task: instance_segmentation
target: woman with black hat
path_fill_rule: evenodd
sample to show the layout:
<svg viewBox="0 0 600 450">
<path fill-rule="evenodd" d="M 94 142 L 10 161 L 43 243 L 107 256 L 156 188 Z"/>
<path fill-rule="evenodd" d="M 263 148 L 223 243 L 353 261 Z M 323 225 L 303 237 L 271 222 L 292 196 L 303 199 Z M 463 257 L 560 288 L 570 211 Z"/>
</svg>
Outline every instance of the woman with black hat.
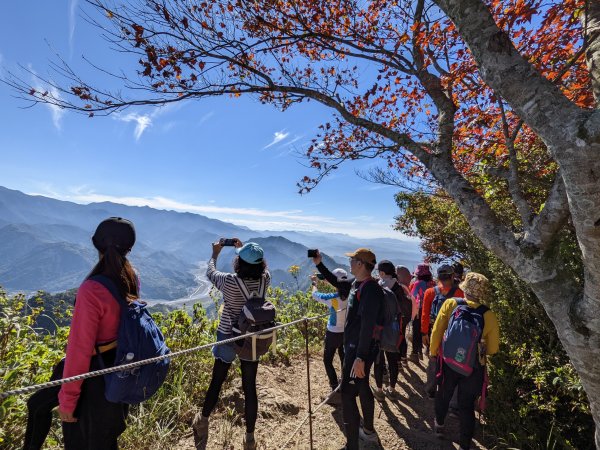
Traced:
<svg viewBox="0 0 600 450">
<path fill-rule="evenodd" d="M 125 299 L 132 300 L 139 298 L 139 290 L 137 277 L 126 256 L 134 245 L 136 237 L 134 226 L 130 221 L 117 217 L 110 217 L 99 224 L 92 238 L 93 245 L 98 251 L 99 260 L 78 290 L 69 335 L 65 359 L 55 367 L 52 379 L 66 378 L 114 365 L 121 312 L 121 306 L 105 286 L 89 278 L 96 275 L 103 275 L 112 281 Z M 62 421 L 65 450 L 91 450 L 118 449 L 117 437 L 126 429 L 127 404 L 107 402 L 104 394 L 105 388 L 104 378 L 100 376 L 38 391 L 28 401 L 28 421 L 24 449 L 29 450 L 41 448 L 51 425 L 51 410 L 58 405 L 58 411 Z"/>
</svg>

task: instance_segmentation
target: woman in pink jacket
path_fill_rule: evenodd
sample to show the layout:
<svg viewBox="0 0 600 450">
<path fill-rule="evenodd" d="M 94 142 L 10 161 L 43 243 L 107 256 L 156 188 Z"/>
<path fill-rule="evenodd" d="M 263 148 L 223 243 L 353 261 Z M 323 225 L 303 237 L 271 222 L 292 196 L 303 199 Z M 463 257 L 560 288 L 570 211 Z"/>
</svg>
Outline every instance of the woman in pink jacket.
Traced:
<svg viewBox="0 0 600 450">
<path fill-rule="evenodd" d="M 104 367 L 110 367 L 114 365 L 121 310 L 120 304 L 102 284 L 88 278 L 101 274 L 113 281 L 123 297 L 129 300 L 137 299 L 139 291 L 137 276 L 126 257 L 135 243 L 135 229 L 130 221 L 114 216 L 100 223 L 91 239 L 99 254 L 99 260 L 78 290 L 70 330 L 65 358 L 54 370 L 53 379 L 70 377 L 102 368 L 99 358 L 103 359 Z M 41 448 L 50 426 L 52 408 L 58 405 L 58 411 L 63 425 L 65 450 L 118 450 L 117 438 L 126 429 L 127 404 L 107 402 L 104 394 L 105 384 L 102 376 L 64 384 L 60 387 L 41 390 L 32 396 L 28 402 L 29 415 L 24 449 L 29 450 Z"/>
</svg>

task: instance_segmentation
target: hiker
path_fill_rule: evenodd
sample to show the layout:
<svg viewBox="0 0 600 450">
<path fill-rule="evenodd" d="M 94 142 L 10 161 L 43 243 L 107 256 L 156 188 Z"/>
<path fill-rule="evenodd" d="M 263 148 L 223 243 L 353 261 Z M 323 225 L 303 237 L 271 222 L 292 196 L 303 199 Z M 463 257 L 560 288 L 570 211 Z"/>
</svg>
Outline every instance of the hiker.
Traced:
<svg viewBox="0 0 600 450">
<path fill-rule="evenodd" d="M 70 377 L 114 365 L 121 312 L 121 307 L 106 287 L 90 278 L 101 274 L 113 281 L 124 298 L 130 301 L 139 298 L 138 279 L 127 257 L 135 242 L 136 236 L 133 224 L 126 219 L 110 217 L 99 224 L 92 238 L 92 243 L 98 252 L 99 260 L 78 289 L 69 334 L 65 359 L 54 368 L 51 380 Z M 28 419 L 24 445 L 25 450 L 41 449 L 50 428 L 52 409 L 57 406 L 63 429 L 65 450 L 118 450 L 118 437 L 126 428 L 125 420 L 128 413 L 127 404 L 109 402 L 105 397 L 105 377 L 98 376 L 41 390 L 32 395 L 28 401 Z"/>
<path fill-rule="evenodd" d="M 441 438 L 444 433 L 444 422 L 454 390 L 458 385 L 458 412 L 460 423 L 460 449 L 465 450 L 470 448 L 475 426 L 475 401 L 480 394 L 485 395 L 484 379 L 486 379 L 486 356 L 494 354 L 499 350 L 499 327 L 496 315 L 485 304 L 490 295 L 489 280 L 480 273 L 469 272 L 460 286 L 464 293 L 465 299 L 452 298 L 445 301 L 434 324 L 430 344 L 430 359 L 437 359 L 440 386 L 435 396 L 435 410 L 434 433 Z"/>
<path fill-rule="evenodd" d="M 399 349 L 400 355 L 400 367 L 408 369 L 407 353 L 408 345 L 406 337 L 406 329 L 408 325 L 417 315 L 418 311 L 415 299 L 411 294 L 409 288 L 411 282 L 412 276 L 409 269 L 399 264 L 396 269 L 397 282 L 403 289 L 406 296 L 410 301 L 412 306 L 409 315 L 404 314 L 408 311 L 402 310 L 402 316 L 403 322 L 406 327 L 404 330 L 405 339 L 403 339 Z"/>
<path fill-rule="evenodd" d="M 412 322 L 413 329 L 412 338 L 412 351 L 409 360 L 417 364 L 423 356 L 422 351 L 421 316 L 422 318 L 422 303 L 425 291 L 429 288 L 435 286 L 429 264 L 425 263 L 422 263 L 417 265 L 414 275 L 415 278 L 409 287 L 410 292 L 415 300 L 417 308 L 417 314 Z"/>
<path fill-rule="evenodd" d="M 342 375 L 342 395 L 343 417 L 347 442 L 344 450 L 359 450 L 359 437 L 368 442 L 380 443 L 374 427 L 374 398 L 369 385 L 369 374 L 371 366 L 379 351 L 378 340 L 376 334 L 383 324 L 383 303 L 384 295 L 382 289 L 376 281 L 372 278 L 371 274 L 376 264 L 375 254 L 367 248 L 360 248 L 353 252 L 345 254 L 349 256 L 350 270 L 355 278 L 348 300 L 348 309 L 346 323 L 344 330 L 344 348 L 345 356 Z M 356 400 L 359 395 L 363 417 L 363 426 L 360 428 L 360 416 Z"/>
<path fill-rule="evenodd" d="M 398 380 L 400 349 L 400 345 L 405 342 L 405 334 L 407 323 L 403 318 L 412 314 L 412 301 L 407 297 L 403 288 L 397 281 L 396 268 L 390 261 L 384 260 L 376 265 L 380 279 L 379 283 L 384 289 L 389 289 L 392 295 L 393 302 L 388 303 L 387 298 L 385 303 L 386 311 L 386 319 L 379 353 L 374 365 L 374 376 L 376 384 L 376 388 L 373 393 L 376 400 L 383 401 L 386 394 L 393 400 L 399 397 L 396 386 Z M 389 370 L 389 388 L 382 389 L 384 369 L 386 365 L 386 359 Z M 386 327 L 398 326 L 398 330 L 390 330 L 389 333 L 392 340 L 390 349 L 385 339 Z"/>
<path fill-rule="evenodd" d="M 233 238 L 233 246 L 237 249 L 233 264 L 234 274 L 217 271 L 216 267 L 217 259 L 223 247 L 224 239 L 212 244 L 212 255 L 208 263 L 207 277 L 223 295 L 223 306 L 217 330 L 217 342 L 233 337 L 233 327 L 237 325 L 239 316 L 247 301 L 239 283 L 243 283 L 248 291 L 255 292 L 263 295 L 270 283 L 271 277 L 265 262 L 263 249 L 256 243 L 250 242 L 243 244 L 238 238 Z M 209 427 L 209 417 L 217 403 L 221 389 L 230 368 L 236 357 L 234 343 L 213 346 L 212 352 L 215 359 L 210 383 L 201 412 L 197 413 L 192 424 L 196 449 L 206 449 Z M 240 359 L 243 392 L 245 401 L 244 414 L 246 426 L 246 434 L 243 440 L 243 450 L 256 450 L 256 441 L 254 433 L 258 410 L 256 383 L 258 360 L 250 360 Z"/>
<path fill-rule="evenodd" d="M 454 284 L 457 286 L 462 282 L 464 273 L 464 266 L 459 262 L 457 261 L 452 264 L 452 267 L 454 271 Z"/>
<path fill-rule="evenodd" d="M 336 287 L 336 293 L 322 293 L 317 290 L 317 282 L 318 278 L 315 276 L 311 277 L 312 283 L 312 295 L 315 300 L 326 305 L 329 309 L 329 317 L 324 342 L 323 360 L 330 387 L 332 392 L 337 389 L 340 381 L 333 364 L 334 356 L 337 351 L 340 359 L 340 367 L 343 366 L 344 359 L 343 336 L 347 310 L 347 301 L 350 290 L 352 280 L 349 280 L 347 272 L 343 268 L 338 268 L 330 272 L 322 262 L 322 257 L 317 249 L 317 253 L 313 260 L 319 271 L 332 286 Z M 334 394 L 329 394 L 329 402 L 334 404 L 340 401 L 341 395 L 339 391 Z"/>
<path fill-rule="evenodd" d="M 421 324 L 422 340 L 428 351 L 431 330 L 439 312 L 445 301 L 450 298 L 463 298 L 464 294 L 460 288 L 454 284 L 454 272 L 453 267 L 447 264 L 442 264 L 437 271 L 437 285 L 426 290 L 423 298 Z M 425 391 L 429 398 L 433 399 L 435 396 L 436 386 L 435 379 L 436 369 L 434 361 L 429 360 L 426 375 Z M 456 398 L 454 398 L 451 407 L 453 414 L 456 409 Z"/>
</svg>

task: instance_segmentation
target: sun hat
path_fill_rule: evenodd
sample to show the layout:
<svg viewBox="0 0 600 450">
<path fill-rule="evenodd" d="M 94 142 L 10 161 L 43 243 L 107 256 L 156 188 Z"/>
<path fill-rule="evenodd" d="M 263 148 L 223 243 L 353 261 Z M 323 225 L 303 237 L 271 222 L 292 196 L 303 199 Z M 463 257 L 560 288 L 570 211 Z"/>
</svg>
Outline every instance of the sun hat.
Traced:
<svg viewBox="0 0 600 450">
<path fill-rule="evenodd" d="M 418 277 L 421 276 L 426 276 L 431 275 L 430 267 L 429 264 L 425 263 L 420 263 L 422 264 L 418 264 L 416 269 L 414 275 Z"/>
<path fill-rule="evenodd" d="M 256 243 L 252 242 L 248 242 L 241 247 L 235 250 L 241 259 L 250 264 L 257 264 L 262 262 L 264 254 L 263 249 Z"/>
<path fill-rule="evenodd" d="M 110 217 L 99 224 L 92 238 L 93 245 L 99 252 L 104 253 L 109 247 L 113 247 L 123 256 L 129 252 L 135 243 L 136 239 L 136 234 L 134 226 L 132 222 L 126 219 L 119 217 Z"/>
<path fill-rule="evenodd" d="M 486 299 L 490 294 L 490 283 L 488 279 L 484 275 L 474 272 L 468 272 L 464 280 L 459 285 L 460 289 L 469 297 L 479 302 Z"/>
<path fill-rule="evenodd" d="M 350 257 L 355 258 L 363 262 L 371 264 L 374 266 L 376 263 L 376 257 L 374 253 L 370 249 L 366 248 L 359 248 L 353 252 L 345 253 L 345 255 Z"/>
</svg>

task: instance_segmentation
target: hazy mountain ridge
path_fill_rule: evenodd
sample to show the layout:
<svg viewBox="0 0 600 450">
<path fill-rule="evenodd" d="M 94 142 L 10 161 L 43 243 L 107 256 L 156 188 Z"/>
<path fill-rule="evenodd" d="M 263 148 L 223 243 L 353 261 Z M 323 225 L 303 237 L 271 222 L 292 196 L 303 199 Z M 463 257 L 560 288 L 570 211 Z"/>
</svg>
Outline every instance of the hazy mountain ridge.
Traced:
<svg viewBox="0 0 600 450">
<path fill-rule="evenodd" d="M 21 192 L 0 187 L 0 285 L 9 291 L 33 292 L 41 289 L 50 292 L 64 291 L 78 286 L 92 267 L 97 257 L 90 238 L 98 222 L 110 216 L 121 216 L 132 220 L 136 226 L 137 241 L 130 258 L 141 276 L 142 296 L 151 299 L 181 299 L 191 294 L 198 285 L 198 263 L 209 259 L 211 251 L 211 243 L 220 237 L 237 237 L 245 241 L 251 239 L 262 245 L 273 276 L 273 284 L 304 288 L 308 286 L 308 275 L 314 272 L 314 266 L 306 254 L 308 248 L 321 248 L 326 266 L 331 268 L 348 265 L 343 253 L 360 246 L 370 246 L 380 259 L 389 258 L 397 264 L 415 265 L 420 257 L 417 243 L 390 239 L 377 240 L 361 239 L 343 235 L 314 232 L 261 232 L 192 213 L 159 210 L 148 207 L 136 207 L 107 202 L 84 205 L 40 196 L 27 195 Z M 217 264 L 220 270 L 230 271 L 234 254 L 232 249 L 225 249 Z M 291 265 L 299 265 L 298 285 L 288 270 Z"/>
</svg>

